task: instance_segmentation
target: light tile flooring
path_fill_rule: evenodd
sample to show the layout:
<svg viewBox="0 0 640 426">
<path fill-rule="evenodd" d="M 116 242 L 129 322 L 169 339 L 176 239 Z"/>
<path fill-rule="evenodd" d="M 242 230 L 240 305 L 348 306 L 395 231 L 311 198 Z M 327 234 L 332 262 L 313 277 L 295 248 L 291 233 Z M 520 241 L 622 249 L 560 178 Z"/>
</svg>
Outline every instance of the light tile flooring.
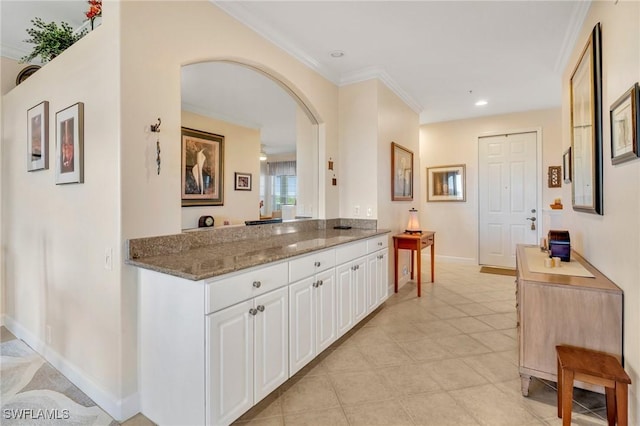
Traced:
<svg viewBox="0 0 640 426">
<path fill-rule="evenodd" d="M 417 299 L 415 284 L 411 282 L 389 298 L 385 304 L 268 397 L 238 420 L 237 425 L 398 425 L 429 425 L 446 426 L 485 425 L 489 426 L 560 425 L 562 421 L 556 417 L 556 384 L 533 380 L 528 398 L 522 397 L 517 367 L 517 338 L 515 308 L 515 290 L 513 277 L 479 273 L 479 267 L 444 263 L 436 266 L 436 283 L 422 283 L 422 297 Z M 572 424 L 586 426 L 606 425 L 605 401 L 602 395 L 575 389 Z M 145 426 L 154 424 L 140 414 L 123 424 L 127 426 Z M 2 342 L 15 338 L 2 328 Z M 115 424 L 109 417 L 103 424 Z M 423 277 L 430 277 L 427 269 Z M 44 385 L 36 389 L 48 389 Z"/>
<path fill-rule="evenodd" d="M 563 423 L 557 418 L 555 383 L 532 380 L 529 397 L 521 397 L 518 367 L 514 277 L 480 273 L 479 267 L 444 263 L 436 266 L 436 284 L 422 282 L 422 298 L 417 298 L 415 284 L 410 282 L 380 308 L 301 371 L 237 421 L 237 425 L 431 425 L 443 426 L 486 425 L 559 425 Z M 574 425 L 606 425 L 604 396 L 576 389 L 572 420 Z M 430 277 L 427 269 L 423 277 Z"/>
</svg>

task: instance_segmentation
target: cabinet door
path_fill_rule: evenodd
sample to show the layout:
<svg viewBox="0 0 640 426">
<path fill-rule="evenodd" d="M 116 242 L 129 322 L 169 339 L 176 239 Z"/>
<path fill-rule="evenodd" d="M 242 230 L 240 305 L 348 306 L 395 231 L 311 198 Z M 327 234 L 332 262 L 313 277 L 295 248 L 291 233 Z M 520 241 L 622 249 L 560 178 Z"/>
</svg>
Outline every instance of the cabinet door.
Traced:
<svg viewBox="0 0 640 426">
<path fill-rule="evenodd" d="M 367 262 L 368 266 L 369 274 L 367 281 L 367 313 L 372 312 L 379 304 L 379 291 L 378 276 L 379 272 L 378 261 L 378 252 L 375 252 L 367 257 Z"/>
<path fill-rule="evenodd" d="M 337 338 L 336 315 L 336 290 L 335 273 L 333 269 L 316 275 L 316 283 L 319 283 L 315 289 L 316 335 L 316 354 L 318 354 L 330 346 Z"/>
<path fill-rule="evenodd" d="M 378 296 L 378 305 L 385 301 L 388 297 L 388 288 L 389 276 L 388 267 L 389 263 L 388 254 L 388 250 L 386 249 L 378 252 L 377 272 Z"/>
<path fill-rule="evenodd" d="M 289 345 L 288 334 L 289 325 L 288 316 L 288 288 L 282 288 L 254 298 L 254 308 L 258 311 L 254 318 L 255 357 L 254 382 L 254 403 L 258 402 L 287 380 L 289 376 L 288 349 Z"/>
<path fill-rule="evenodd" d="M 253 355 L 254 351 L 253 342 L 253 331 L 254 321 L 249 311 L 252 307 L 252 301 L 246 301 L 210 315 L 206 317 L 207 336 L 206 343 L 206 421 L 207 425 L 229 424 L 253 406 Z"/>
<path fill-rule="evenodd" d="M 353 284 L 353 280 L 356 271 L 353 263 L 349 262 L 338 267 L 336 270 L 337 303 L 336 304 L 337 326 L 337 336 L 338 338 L 348 331 L 354 324 L 354 301 L 353 297 L 354 291 Z"/>
<path fill-rule="evenodd" d="M 289 286 L 289 369 L 289 375 L 292 376 L 315 357 L 315 317 L 314 294 L 316 289 L 312 286 L 316 278 L 310 277 Z"/>
<path fill-rule="evenodd" d="M 367 316 L 367 282 L 370 272 L 368 269 L 368 264 L 367 259 L 364 257 L 354 261 L 353 263 L 356 268 L 353 277 L 353 281 L 354 317 L 354 324 L 356 324 Z"/>
</svg>

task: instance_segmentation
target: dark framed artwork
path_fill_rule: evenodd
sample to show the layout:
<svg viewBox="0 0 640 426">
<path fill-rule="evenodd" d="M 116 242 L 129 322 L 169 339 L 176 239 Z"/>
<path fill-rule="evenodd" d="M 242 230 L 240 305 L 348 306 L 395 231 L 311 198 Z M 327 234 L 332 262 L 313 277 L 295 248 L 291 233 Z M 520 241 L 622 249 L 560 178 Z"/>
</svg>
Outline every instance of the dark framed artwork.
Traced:
<svg viewBox="0 0 640 426">
<path fill-rule="evenodd" d="M 571 147 L 570 147 L 564 152 L 563 157 L 563 179 L 565 183 L 571 183 Z"/>
<path fill-rule="evenodd" d="M 48 119 L 49 109 L 49 103 L 44 101 L 29 109 L 27 113 L 27 170 L 32 171 L 49 169 L 49 123 Z"/>
<path fill-rule="evenodd" d="M 247 173 L 235 172 L 234 175 L 235 186 L 235 190 L 242 190 L 251 191 L 252 187 L 252 173 Z"/>
<path fill-rule="evenodd" d="M 413 200 L 413 152 L 392 141 L 391 146 L 391 183 L 392 201 L 409 201 Z"/>
<path fill-rule="evenodd" d="M 601 37 L 599 22 L 594 28 L 575 68 L 571 76 L 570 84 L 572 155 L 572 204 L 574 210 L 598 214 L 603 214 L 603 198 L 602 181 L 603 177 L 602 144 L 602 92 Z"/>
<path fill-rule="evenodd" d="M 224 136 L 193 129 L 182 128 L 181 162 L 182 206 L 210 206 L 223 205 L 223 182 Z"/>
<path fill-rule="evenodd" d="M 84 103 L 76 103 L 56 113 L 56 184 L 84 183 L 84 164 L 83 160 L 84 152 Z"/>
<path fill-rule="evenodd" d="M 466 164 L 457 164 L 451 165 L 432 167 L 427 167 L 427 202 L 453 201 L 466 202 Z"/>
<path fill-rule="evenodd" d="M 617 164 L 634 159 L 638 157 L 638 135 L 640 132 L 639 124 L 640 120 L 639 106 L 639 86 L 636 82 L 632 87 L 623 94 L 610 108 L 611 146 L 611 158 L 612 164 Z"/>
</svg>

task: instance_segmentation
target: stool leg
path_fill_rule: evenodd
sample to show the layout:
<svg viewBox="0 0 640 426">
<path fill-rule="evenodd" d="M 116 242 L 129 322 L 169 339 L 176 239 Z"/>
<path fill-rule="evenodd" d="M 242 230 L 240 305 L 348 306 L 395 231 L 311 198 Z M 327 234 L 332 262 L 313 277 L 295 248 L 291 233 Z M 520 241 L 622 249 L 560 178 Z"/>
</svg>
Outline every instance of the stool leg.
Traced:
<svg viewBox="0 0 640 426">
<path fill-rule="evenodd" d="M 558 418 L 562 418 L 562 391 L 563 387 L 562 378 L 562 370 L 561 368 L 559 359 L 557 359 L 557 414 Z"/>
<path fill-rule="evenodd" d="M 615 386 L 616 396 L 617 411 L 617 416 L 618 426 L 628 426 L 628 406 L 627 408 L 628 400 L 628 386 L 626 383 L 616 382 Z"/>
<path fill-rule="evenodd" d="M 572 406 L 574 371 L 572 370 L 564 369 L 562 372 L 562 414 L 563 426 L 570 426 L 571 424 Z"/>
<path fill-rule="evenodd" d="M 616 414 L 616 397 L 614 388 L 605 387 L 606 401 L 607 418 L 609 426 L 615 426 Z"/>
</svg>

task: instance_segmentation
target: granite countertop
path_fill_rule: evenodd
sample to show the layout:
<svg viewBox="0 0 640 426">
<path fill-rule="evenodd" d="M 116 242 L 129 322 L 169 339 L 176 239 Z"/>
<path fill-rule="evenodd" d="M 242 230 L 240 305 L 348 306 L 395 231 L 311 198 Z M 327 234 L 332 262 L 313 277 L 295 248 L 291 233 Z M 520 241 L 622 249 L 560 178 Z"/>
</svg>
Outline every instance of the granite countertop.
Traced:
<svg viewBox="0 0 640 426">
<path fill-rule="evenodd" d="M 267 238 L 253 239 L 215 244 L 187 250 L 177 253 L 129 259 L 125 260 L 127 264 L 187 279 L 197 281 L 296 256 L 354 241 L 388 233 L 389 230 L 363 229 L 336 230 L 332 229 L 320 229 L 274 236 Z"/>
</svg>

